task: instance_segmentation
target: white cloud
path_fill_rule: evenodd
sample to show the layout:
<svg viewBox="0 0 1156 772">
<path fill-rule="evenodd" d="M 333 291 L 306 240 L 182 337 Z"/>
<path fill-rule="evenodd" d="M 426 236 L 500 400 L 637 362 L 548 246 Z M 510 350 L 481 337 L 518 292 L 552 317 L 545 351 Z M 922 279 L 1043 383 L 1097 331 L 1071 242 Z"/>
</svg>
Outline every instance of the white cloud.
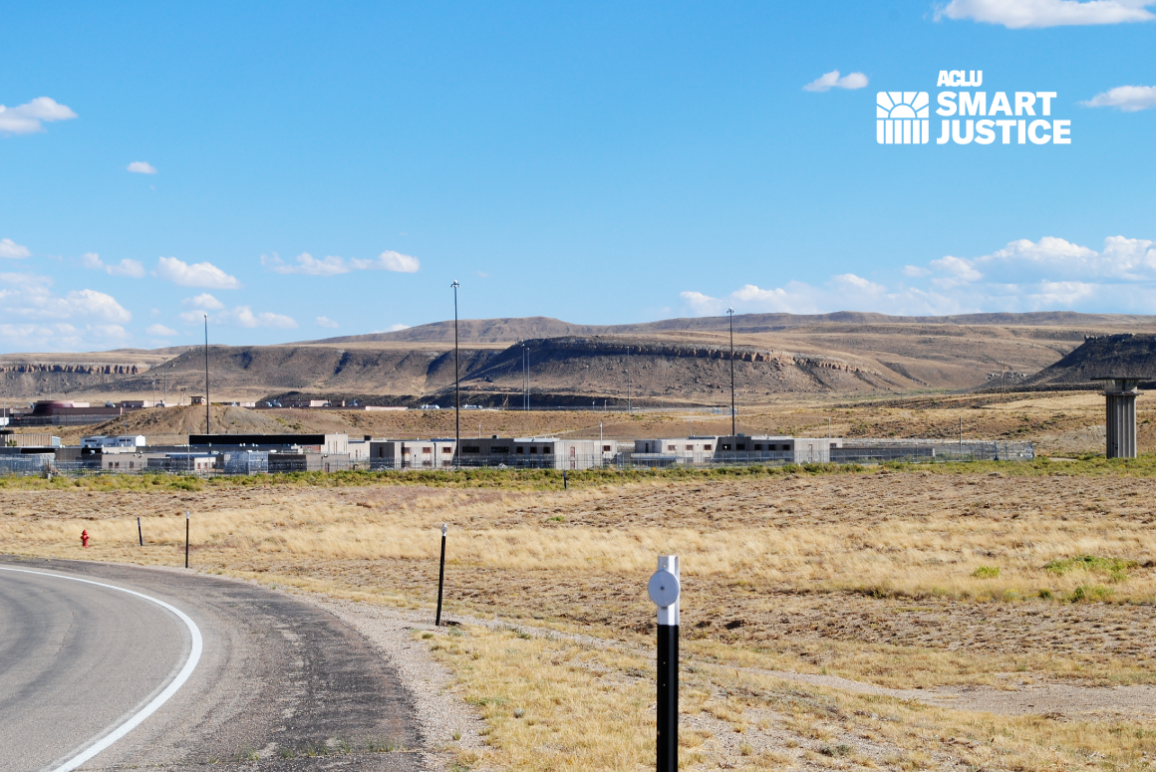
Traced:
<svg viewBox="0 0 1156 772">
<path fill-rule="evenodd" d="M 104 264 L 98 254 L 89 252 L 81 255 L 81 262 L 87 269 L 102 270 L 111 275 L 135 278 L 143 278 L 146 274 L 146 270 L 140 262 L 130 259 L 123 259 L 116 265 Z"/>
<path fill-rule="evenodd" d="M 289 316 L 266 312 L 254 314 L 249 306 L 238 306 L 232 309 L 210 317 L 210 323 L 249 328 L 264 327 L 287 329 L 293 329 L 298 327 L 297 322 Z"/>
<path fill-rule="evenodd" d="M 39 97 L 19 106 L 10 108 L 0 105 L 0 134 L 25 134 L 43 131 L 43 123 L 72 119 L 78 117 L 71 109 L 47 97 Z"/>
<path fill-rule="evenodd" d="M 351 270 L 342 257 L 336 256 L 328 256 L 321 260 L 318 260 L 308 253 L 303 253 L 295 258 L 297 265 L 286 265 L 276 254 L 271 258 L 262 255 L 262 264 L 278 274 L 299 274 L 317 276 L 328 276 L 347 273 Z"/>
<path fill-rule="evenodd" d="M 832 277 L 822 287 L 792 280 L 782 288 L 765 289 L 749 284 L 721 298 L 714 298 L 699 292 L 683 292 L 679 296 L 694 315 L 723 315 L 728 307 L 732 307 L 739 313 L 771 313 L 814 314 L 838 311 L 874 311 L 891 314 L 950 314 L 960 311 L 959 305 L 953 299 L 938 293 L 924 291 L 917 288 L 902 288 L 892 289 L 853 274 L 845 274 Z"/>
<path fill-rule="evenodd" d="M 942 274 L 931 280 L 932 284 L 941 289 L 949 289 L 958 285 L 976 281 L 983 278 L 983 274 L 975 268 L 973 262 L 963 258 L 954 257 L 950 255 L 930 262 L 927 270 L 932 274 Z"/>
<path fill-rule="evenodd" d="M 211 313 L 207 314 L 209 323 L 216 325 L 249 328 L 263 327 L 267 328 L 294 329 L 298 327 L 298 323 L 288 316 L 267 312 L 254 314 L 250 306 L 238 306 L 215 314 Z M 202 323 L 207 313 L 202 310 L 181 312 L 178 316 L 187 323 Z"/>
<path fill-rule="evenodd" d="M 9 238 L 0 239 L 0 258 L 21 259 L 31 256 L 31 252 L 27 247 L 17 244 Z"/>
<path fill-rule="evenodd" d="M 362 260 L 354 259 L 349 262 L 355 268 L 365 270 L 384 270 L 393 272 L 414 273 L 420 269 L 420 263 L 417 258 L 393 251 L 386 251 L 373 260 Z"/>
<path fill-rule="evenodd" d="M 843 310 L 868 311 L 897 315 L 955 314 L 988 311 L 1018 312 L 1062 309 L 1092 312 L 1149 313 L 1156 304 L 1156 241 L 1115 236 L 1106 238 L 1100 251 L 1055 237 L 1014 240 L 1001 249 L 971 259 L 948 255 L 928 262 L 926 266 L 908 266 L 900 273 L 915 282 L 884 285 L 850 273 L 834 276 L 820 286 L 792 280 L 781 287 L 764 289 L 750 283 L 718 299 L 695 290 L 680 293 L 685 307 L 694 315 L 722 315 L 729 306 L 746 313 L 784 312 L 798 314 L 826 313 Z"/>
<path fill-rule="evenodd" d="M 397 323 L 390 326 L 387 331 L 390 332 L 396 332 L 410 328 L 411 326 L 399 323 Z"/>
<path fill-rule="evenodd" d="M 196 287 L 212 289 L 237 289 L 243 286 L 235 277 L 230 275 L 208 262 L 198 263 L 190 265 L 176 258 L 160 257 L 158 261 L 158 265 L 153 274 L 157 277 L 185 287 Z"/>
<path fill-rule="evenodd" d="M 803 87 L 805 91 L 820 92 L 825 92 L 833 88 L 839 88 L 851 90 L 863 88 L 868 85 L 868 79 L 866 75 L 860 72 L 853 72 L 841 78 L 839 70 L 834 70 L 823 75 L 819 78 Z"/>
<path fill-rule="evenodd" d="M 152 324 L 146 330 L 147 334 L 158 337 L 171 337 L 179 334 L 177 331 L 165 326 L 161 324 Z"/>
<path fill-rule="evenodd" d="M 157 174 L 157 169 L 146 161 L 133 161 L 127 167 L 127 171 L 134 173 L 153 175 Z"/>
<path fill-rule="evenodd" d="M 278 274 L 299 274 L 317 276 L 328 276 L 348 273 L 355 270 L 385 270 L 395 272 L 414 273 L 420 269 L 420 262 L 417 258 L 392 251 L 386 251 L 373 260 L 353 258 L 348 261 L 338 256 L 327 256 L 319 261 L 308 253 L 302 253 L 295 258 L 296 264 L 286 264 L 275 252 L 272 257 L 261 255 L 261 264 Z"/>
<path fill-rule="evenodd" d="M 1125 112 L 1134 112 L 1156 107 L 1156 86 L 1120 86 L 1099 94 L 1087 101 L 1080 102 L 1081 105 L 1088 107 L 1113 107 Z"/>
<path fill-rule="evenodd" d="M 96 322 L 118 325 L 131 321 L 132 314 L 121 306 L 112 296 L 89 289 L 71 291 L 62 297 L 51 291 L 52 280 L 47 277 L 24 274 L 0 274 L 0 322 L 92 320 Z"/>
<path fill-rule="evenodd" d="M 206 310 L 219 310 L 225 308 L 224 304 L 209 293 L 202 293 L 200 295 L 182 300 L 182 306 L 196 308 Z"/>
<path fill-rule="evenodd" d="M 45 324 L 16 324 L 0 323 L 0 340 L 8 351 L 57 352 L 106 349 L 123 345 L 131 337 L 122 326 L 96 324 L 79 327 L 67 323 Z"/>
<path fill-rule="evenodd" d="M 316 318 L 316 322 L 318 326 L 326 328 L 338 328 L 339 324 L 336 322 L 327 318 L 326 316 L 320 316 Z"/>
<path fill-rule="evenodd" d="M 956 20 L 966 19 L 1000 25 L 1013 29 L 1077 25 L 1096 25 L 1152 21 L 1156 16 L 1146 9 L 1156 0 L 1092 0 L 1085 2 L 1074 0 L 952 0 L 944 8 L 936 13 L 936 18 L 945 17 Z"/>
</svg>

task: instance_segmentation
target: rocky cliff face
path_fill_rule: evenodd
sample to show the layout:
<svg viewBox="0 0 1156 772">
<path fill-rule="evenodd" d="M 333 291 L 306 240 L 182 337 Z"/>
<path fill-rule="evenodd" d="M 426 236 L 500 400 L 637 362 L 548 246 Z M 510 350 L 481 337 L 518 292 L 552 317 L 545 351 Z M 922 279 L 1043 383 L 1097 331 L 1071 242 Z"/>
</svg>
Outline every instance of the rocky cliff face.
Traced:
<svg viewBox="0 0 1156 772">
<path fill-rule="evenodd" d="M 1117 334 L 1113 335 L 1091 335 L 1079 346 L 1054 364 L 1023 381 L 1026 386 L 1039 388 L 1076 387 L 1099 387 L 1093 380 L 1098 377 L 1123 376 L 1139 378 L 1145 381 L 1156 381 L 1156 335 L 1146 334 Z"/>
</svg>

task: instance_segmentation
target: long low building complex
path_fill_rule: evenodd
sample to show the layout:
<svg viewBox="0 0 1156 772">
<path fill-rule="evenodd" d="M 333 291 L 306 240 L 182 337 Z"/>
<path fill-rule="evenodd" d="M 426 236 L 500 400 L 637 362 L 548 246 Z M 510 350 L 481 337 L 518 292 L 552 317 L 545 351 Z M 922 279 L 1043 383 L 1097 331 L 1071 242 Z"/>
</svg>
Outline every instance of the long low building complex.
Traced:
<svg viewBox="0 0 1156 772">
<path fill-rule="evenodd" d="M 7 428 L 0 430 L 0 474 L 103 473 L 159 472 L 238 475 L 369 470 L 450 470 L 464 467 L 531 468 L 576 471 L 598 468 L 650 468 L 843 463 L 928 462 L 978 460 L 1024 461 L 1035 457 L 1031 442 L 956 441 L 915 439 L 809 438 L 780 435 L 712 435 L 618 441 L 555 437 L 464 437 L 459 444 L 454 438 L 396 439 L 364 437 L 351 439 L 347 434 L 193 434 L 180 445 L 149 445 L 145 435 L 84 436 L 79 446 L 63 446 L 58 436 L 41 433 L 16 433 Z"/>
</svg>

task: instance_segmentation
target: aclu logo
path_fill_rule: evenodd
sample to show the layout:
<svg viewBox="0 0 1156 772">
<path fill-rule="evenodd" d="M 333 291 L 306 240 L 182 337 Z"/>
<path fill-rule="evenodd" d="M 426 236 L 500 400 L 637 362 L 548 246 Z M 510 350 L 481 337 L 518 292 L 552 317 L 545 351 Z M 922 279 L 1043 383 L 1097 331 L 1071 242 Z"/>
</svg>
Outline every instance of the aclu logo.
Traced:
<svg viewBox="0 0 1156 772">
<path fill-rule="evenodd" d="M 877 141 L 881 144 L 926 144 L 929 139 L 929 96 L 927 92 L 877 92 Z"/>
<path fill-rule="evenodd" d="M 948 88 L 938 92 L 936 114 L 942 118 L 935 144 L 980 145 L 1002 144 L 1071 145 L 1071 120 L 1055 118 L 1051 113 L 1057 92 L 1039 91 L 996 92 L 961 90 L 980 88 L 983 83 L 983 71 L 940 71 L 936 86 Z M 879 144 L 928 144 L 930 137 L 929 92 L 878 92 L 876 137 Z"/>
</svg>

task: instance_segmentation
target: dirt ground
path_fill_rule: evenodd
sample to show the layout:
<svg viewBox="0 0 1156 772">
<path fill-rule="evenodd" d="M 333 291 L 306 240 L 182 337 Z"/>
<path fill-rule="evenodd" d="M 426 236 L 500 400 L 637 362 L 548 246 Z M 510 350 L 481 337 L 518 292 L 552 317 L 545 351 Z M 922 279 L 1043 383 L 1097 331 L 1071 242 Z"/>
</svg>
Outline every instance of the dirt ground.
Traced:
<svg viewBox="0 0 1156 772">
<path fill-rule="evenodd" d="M 1119 472 L 1088 477 L 1064 472 L 1074 465 L 1052 462 L 1055 472 L 1024 476 L 996 472 L 871 470 L 854 474 L 804 473 L 572 486 L 570 491 L 379 484 L 343 487 L 294 485 L 190 486 L 190 490 L 100 490 L 99 479 L 79 487 L 60 481 L 26 489 L 0 487 L 0 552 L 179 566 L 183 558 L 184 511 L 192 511 L 194 568 L 356 601 L 430 612 L 435 601 L 440 524 L 449 525 L 445 616 L 464 625 L 424 642 L 454 671 L 493 731 L 487 751 L 460 763 L 481 768 L 639 769 L 645 756 L 654 612 L 644 590 L 657 554 L 680 554 L 683 567 L 683 641 L 690 768 L 1066 769 L 1089 764 L 1109 769 L 1143 769 L 1156 750 L 1156 532 L 1156 479 Z M 620 711 L 628 715 L 614 759 L 583 745 L 582 733 L 611 732 Z M 563 742 L 539 731 L 564 724 L 576 703 L 592 723 Z M 515 707 L 541 718 L 536 728 L 518 720 Z M 78 545 L 82 527 L 93 537 L 89 550 Z M 137 516 L 147 543 L 137 545 Z"/>
</svg>

